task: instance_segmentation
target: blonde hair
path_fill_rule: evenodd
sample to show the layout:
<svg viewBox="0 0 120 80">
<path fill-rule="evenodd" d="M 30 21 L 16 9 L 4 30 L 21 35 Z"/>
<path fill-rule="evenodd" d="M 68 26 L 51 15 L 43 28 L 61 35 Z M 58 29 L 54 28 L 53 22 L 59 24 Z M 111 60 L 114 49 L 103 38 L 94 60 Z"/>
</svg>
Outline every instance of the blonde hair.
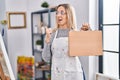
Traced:
<svg viewBox="0 0 120 80">
<path fill-rule="evenodd" d="M 67 21 L 68 27 L 70 30 L 72 30 L 70 29 L 75 30 L 76 28 L 76 24 L 75 15 L 74 8 L 68 4 L 61 4 L 57 6 L 56 9 L 56 10 L 61 6 L 63 6 L 65 9 L 67 14 L 67 18 L 68 22 Z M 56 21 L 56 29 L 60 28 L 59 27 Z"/>
</svg>

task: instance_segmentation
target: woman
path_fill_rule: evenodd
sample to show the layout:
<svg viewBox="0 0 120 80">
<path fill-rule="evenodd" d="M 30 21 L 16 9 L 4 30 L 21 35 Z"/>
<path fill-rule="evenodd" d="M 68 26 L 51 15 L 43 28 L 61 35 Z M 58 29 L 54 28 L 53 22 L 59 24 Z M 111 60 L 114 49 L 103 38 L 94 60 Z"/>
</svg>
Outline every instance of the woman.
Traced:
<svg viewBox="0 0 120 80">
<path fill-rule="evenodd" d="M 56 20 L 57 26 L 56 30 L 52 32 L 50 29 L 46 28 L 46 32 L 45 45 L 42 55 L 44 60 L 46 61 L 50 61 L 50 55 L 52 52 L 52 63 L 51 72 L 52 70 L 51 75 L 51 80 L 83 80 L 83 71 L 81 65 L 81 64 L 78 57 L 77 56 L 75 57 L 70 57 L 68 53 L 68 34 L 70 30 L 75 30 L 75 25 L 72 9 L 70 6 L 71 5 L 66 4 L 62 4 L 58 6 L 57 5 L 56 16 Z"/>
</svg>

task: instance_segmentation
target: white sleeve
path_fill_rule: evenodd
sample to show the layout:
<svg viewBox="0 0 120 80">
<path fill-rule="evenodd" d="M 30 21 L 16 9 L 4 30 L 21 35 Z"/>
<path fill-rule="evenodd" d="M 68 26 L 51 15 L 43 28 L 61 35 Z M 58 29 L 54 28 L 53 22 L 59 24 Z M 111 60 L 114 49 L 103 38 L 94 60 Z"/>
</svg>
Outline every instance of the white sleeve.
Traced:
<svg viewBox="0 0 120 80">
<path fill-rule="evenodd" d="M 49 50 L 51 50 L 51 46 L 55 35 L 55 32 L 51 34 L 50 43 L 46 43 L 44 40 L 44 48 L 42 53 L 42 57 L 45 62 L 50 62 L 51 57 L 52 58 L 51 54 L 53 53 Z"/>
<path fill-rule="evenodd" d="M 49 63 L 51 58 L 50 46 L 50 42 L 49 44 L 45 43 L 44 44 L 44 48 L 42 53 L 42 57 L 44 61 Z"/>
</svg>

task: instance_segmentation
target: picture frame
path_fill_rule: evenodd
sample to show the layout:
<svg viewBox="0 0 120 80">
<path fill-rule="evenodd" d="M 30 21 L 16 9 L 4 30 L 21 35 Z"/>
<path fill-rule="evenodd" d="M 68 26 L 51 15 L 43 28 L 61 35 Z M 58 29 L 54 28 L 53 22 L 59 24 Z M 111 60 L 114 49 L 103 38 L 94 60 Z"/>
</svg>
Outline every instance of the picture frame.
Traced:
<svg viewBox="0 0 120 80">
<path fill-rule="evenodd" d="M 26 13 L 24 12 L 9 12 L 7 13 L 8 19 L 8 27 L 9 29 L 13 29 L 26 28 Z"/>
</svg>

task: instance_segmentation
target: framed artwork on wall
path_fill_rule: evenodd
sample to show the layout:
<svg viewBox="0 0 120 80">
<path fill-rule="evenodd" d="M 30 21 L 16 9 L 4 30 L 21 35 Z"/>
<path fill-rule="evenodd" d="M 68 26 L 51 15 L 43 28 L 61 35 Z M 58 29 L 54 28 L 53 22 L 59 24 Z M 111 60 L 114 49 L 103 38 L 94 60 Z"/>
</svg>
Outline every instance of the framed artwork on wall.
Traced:
<svg viewBox="0 0 120 80">
<path fill-rule="evenodd" d="M 9 12 L 7 13 L 8 19 L 8 27 L 9 29 L 13 29 L 26 28 L 26 13 L 24 12 Z"/>
</svg>

